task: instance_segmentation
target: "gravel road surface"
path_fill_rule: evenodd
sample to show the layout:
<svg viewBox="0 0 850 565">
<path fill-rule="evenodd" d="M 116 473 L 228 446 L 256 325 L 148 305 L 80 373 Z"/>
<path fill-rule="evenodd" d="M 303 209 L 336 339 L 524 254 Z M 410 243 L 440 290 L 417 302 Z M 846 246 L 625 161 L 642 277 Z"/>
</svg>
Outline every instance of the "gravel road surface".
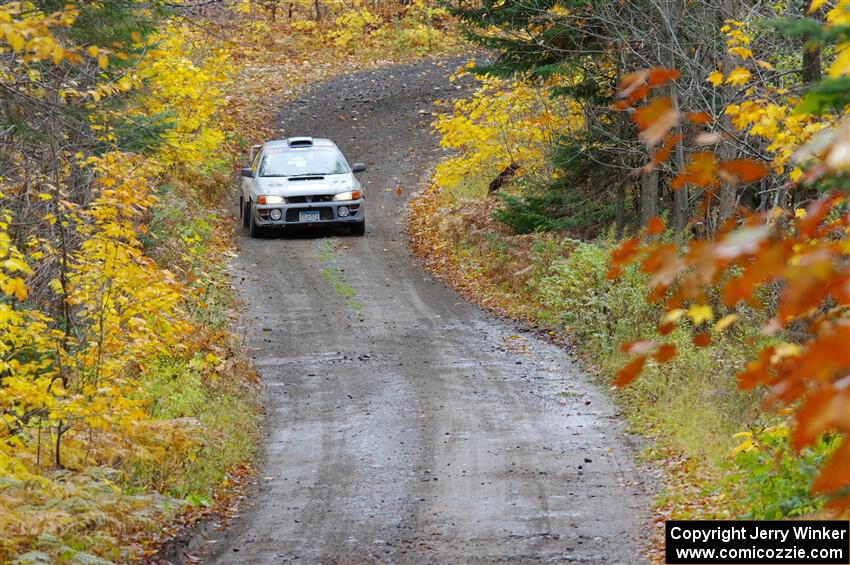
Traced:
<svg viewBox="0 0 850 565">
<path fill-rule="evenodd" d="M 610 403 L 573 364 L 565 351 L 469 304 L 421 270 L 407 250 L 403 227 L 406 201 L 444 154 L 429 129 L 434 100 L 463 95 L 447 78 L 460 61 L 424 62 L 350 75 L 313 88 L 282 110 L 281 134 L 329 137 L 338 143 L 351 162 L 366 162 L 370 169 L 361 177 L 367 194 L 367 235 L 361 238 L 338 233 L 301 233 L 251 241 L 243 231 L 232 272 L 246 308 L 240 328 L 264 379 L 266 414 L 262 464 L 256 491 L 239 518 L 211 544 L 210 563 L 441 563 L 536 562 L 639 563 L 649 497 L 633 458 L 634 452 Z"/>
</svg>

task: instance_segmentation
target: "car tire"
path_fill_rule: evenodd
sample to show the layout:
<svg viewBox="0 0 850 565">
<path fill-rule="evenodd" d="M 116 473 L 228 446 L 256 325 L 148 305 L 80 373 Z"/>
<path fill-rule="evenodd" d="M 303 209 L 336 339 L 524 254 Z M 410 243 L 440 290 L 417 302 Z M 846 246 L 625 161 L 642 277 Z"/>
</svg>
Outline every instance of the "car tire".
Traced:
<svg viewBox="0 0 850 565">
<path fill-rule="evenodd" d="M 250 201 L 244 202 L 242 198 L 240 200 L 242 226 L 249 229 L 251 220 L 251 205 Z"/>
<path fill-rule="evenodd" d="M 254 219 L 249 206 L 248 216 L 247 214 L 249 225 L 249 234 L 251 238 L 260 238 L 264 237 L 265 233 L 264 229 L 257 225 Z"/>
<path fill-rule="evenodd" d="M 365 219 L 364 221 L 353 223 L 350 229 L 351 235 L 360 236 L 364 236 L 366 229 Z"/>
</svg>

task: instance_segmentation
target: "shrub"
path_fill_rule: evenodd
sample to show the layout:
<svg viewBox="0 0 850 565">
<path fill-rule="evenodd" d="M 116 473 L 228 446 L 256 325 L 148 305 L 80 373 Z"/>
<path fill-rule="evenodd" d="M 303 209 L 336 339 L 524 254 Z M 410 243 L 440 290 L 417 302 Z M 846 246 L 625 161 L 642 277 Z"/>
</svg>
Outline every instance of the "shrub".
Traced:
<svg viewBox="0 0 850 565">
<path fill-rule="evenodd" d="M 777 519 L 811 514 L 819 510 L 825 502 L 825 497 L 811 494 L 810 488 L 819 468 L 837 446 L 836 438 L 831 436 L 822 437 L 813 446 L 805 448 L 798 454 L 792 449 L 789 438 L 790 432 L 787 423 L 783 422 L 753 431 L 742 432 L 736 435 L 742 442 L 730 453 L 736 469 L 727 480 L 733 486 L 741 519 Z"/>
</svg>

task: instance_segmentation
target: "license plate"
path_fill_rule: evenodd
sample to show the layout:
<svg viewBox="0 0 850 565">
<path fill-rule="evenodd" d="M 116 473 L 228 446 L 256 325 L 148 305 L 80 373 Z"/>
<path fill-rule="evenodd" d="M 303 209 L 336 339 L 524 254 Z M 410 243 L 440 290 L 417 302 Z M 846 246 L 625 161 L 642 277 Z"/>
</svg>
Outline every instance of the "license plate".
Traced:
<svg viewBox="0 0 850 565">
<path fill-rule="evenodd" d="M 316 222 L 320 221 L 320 211 L 300 211 L 299 214 L 299 222 Z"/>
</svg>

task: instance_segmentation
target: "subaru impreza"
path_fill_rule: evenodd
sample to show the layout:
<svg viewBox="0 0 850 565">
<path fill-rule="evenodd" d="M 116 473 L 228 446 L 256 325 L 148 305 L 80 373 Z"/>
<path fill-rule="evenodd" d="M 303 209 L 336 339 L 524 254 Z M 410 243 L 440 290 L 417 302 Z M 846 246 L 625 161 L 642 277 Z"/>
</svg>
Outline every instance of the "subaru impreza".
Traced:
<svg viewBox="0 0 850 565">
<path fill-rule="evenodd" d="M 337 146 L 331 140 L 306 137 L 292 137 L 287 139 L 271 141 L 251 149 L 250 166 L 241 170 L 240 212 L 243 226 L 248 229 L 251 237 L 260 237 L 268 230 L 297 226 L 311 227 L 326 226 L 345 226 L 355 235 L 365 235 L 364 193 L 355 175 L 366 170 L 365 164 L 357 163 L 350 166 Z"/>
</svg>

